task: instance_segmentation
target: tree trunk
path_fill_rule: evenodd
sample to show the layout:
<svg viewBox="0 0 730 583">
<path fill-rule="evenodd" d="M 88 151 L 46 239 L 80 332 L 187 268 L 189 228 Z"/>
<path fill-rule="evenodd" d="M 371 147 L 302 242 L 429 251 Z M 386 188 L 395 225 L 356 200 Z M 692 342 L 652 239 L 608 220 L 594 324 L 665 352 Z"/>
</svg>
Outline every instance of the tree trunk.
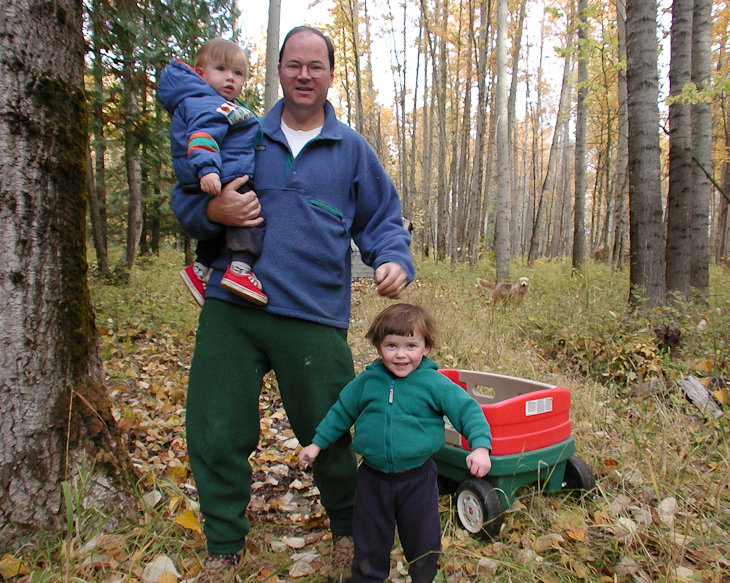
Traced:
<svg viewBox="0 0 730 583">
<path fill-rule="evenodd" d="M 692 188 L 693 192 L 690 223 L 691 235 L 691 286 L 705 295 L 709 289 L 709 233 L 711 185 L 708 173 L 712 173 L 712 120 L 711 103 L 709 99 L 700 101 L 692 106 L 692 151 L 696 160 L 692 168 Z M 709 89 L 711 65 L 712 0 L 694 0 L 692 36 L 692 64 L 691 80 L 699 91 Z"/>
<path fill-rule="evenodd" d="M 563 129 L 566 125 L 569 114 L 570 92 L 569 82 L 571 66 L 570 51 L 566 50 L 565 65 L 561 86 L 561 90 L 556 123 L 554 130 L 549 156 L 547 168 L 538 197 L 528 255 L 528 264 L 532 265 L 538 256 L 547 201 L 547 194 L 554 180 L 555 169 L 558 164 L 559 150 Z M 566 43 L 568 50 L 572 46 L 572 34 L 568 32 Z"/>
<path fill-rule="evenodd" d="M 633 305 L 655 306 L 666 303 L 666 284 L 664 272 L 664 256 L 665 240 L 661 193 L 660 166 L 657 54 L 659 49 L 656 34 L 657 7 L 655 0 L 626 0 L 628 123 L 629 137 L 630 249 L 630 300 Z"/>
<path fill-rule="evenodd" d="M 126 108 L 124 123 L 124 151 L 128 190 L 127 227 L 126 245 L 124 256 L 120 262 L 126 272 L 126 278 L 134 264 L 138 251 L 140 238 L 142 231 L 142 192 L 140 142 L 138 135 L 139 109 L 138 97 L 136 89 L 137 85 L 135 81 L 133 57 L 127 55 L 124 60 L 123 73 Z"/>
<path fill-rule="evenodd" d="M 455 89 L 456 94 L 464 94 L 463 105 L 461 115 L 461 125 L 455 132 L 456 137 L 452 167 L 452 202 L 451 225 L 449 241 L 449 250 L 452 264 L 463 261 L 465 256 L 467 236 L 466 231 L 469 186 L 468 181 L 468 164 L 470 148 L 472 104 L 471 104 L 473 68 L 473 43 L 469 42 L 466 48 L 466 54 L 464 58 L 466 70 L 463 75 L 463 82 L 460 78 L 456 83 L 464 83 Z M 474 28 L 473 17 L 473 10 L 469 9 L 467 27 L 471 32 Z M 463 60 L 457 55 L 458 62 Z"/>
<path fill-rule="evenodd" d="M 471 264 L 474 264 L 478 258 L 479 253 L 481 206 L 483 195 L 485 134 L 487 111 L 486 105 L 487 95 L 486 81 L 487 65 L 487 41 L 489 29 L 489 13 L 487 0 L 482 0 L 480 7 L 480 35 L 473 41 L 476 45 L 475 52 L 477 63 L 477 113 L 474 152 L 474 160 L 471 181 L 468 234 L 469 246 L 468 252 Z"/>
<path fill-rule="evenodd" d="M 96 252 L 99 272 L 106 277 L 111 277 L 111 271 L 109 266 L 106 246 L 101 225 L 101 220 L 98 200 L 95 194 L 94 174 L 93 174 L 90 148 L 87 147 L 87 160 L 86 164 L 87 174 L 87 180 L 89 191 L 89 214 L 92 234 L 92 238 Z"/>
<path fill-rule="evenodd" d="M 410 134 L 411 146 L 408 156 L 409 166 L 408 183 L 409 200 L 411 200 L 411 209 L 417 208 L 416 194 L 418 190 L 416 183 L 417 139 L 419 129 L 418 122 L 418 96 L 421 56 L 424 52 L 419 48 L 416 55 L 416 67 L 414 76 L 415 80 L 415 86 L 413 89 L 413 103 L 411 115 L 411 130 Z M 422 27 L 419 27 L 419 32 L 417 45 L 420 47 L 423 34 Z M 424 85 L 426 80 L 425 72 L 424 74 Z M 404 97 L 403 103 L 406 102 Z"/>
<path fill-rule="evenodd" d="M 624 70 L 618 70 L 618 129 L 616 162 L 614 184 L 614 219 L 613 246 L 611 252 L 612 264 L 616 267 L 621 265 L 624 257 L 626 225 L 626 208 L 628 181 L 628 121 L 626 76 Z M 626 37 L 625 24 L 625 0 L 616 0 L 619 59 L 625 60 L 625 41 Z"/>
<path fill-rule="evenodd" d="M 447 230 L 449 213 L 447 179 L 448 175 L 446 162 L 447 158 L 447 144 L 448 140 L 446 127 L 447 75 L 447 65 L 446 30 L 448 18 L 449 0 L 439 0 L 436 4 L 437 16 L 444 27 L 439 35 L 437 54 L 434 55 L 434 78 L 433 86 L 436 93 L 437 114 L 436 119 L 438 136 L 437 153 L 437 187 L 436 199 L 437 203 L 436 214 L 436 259 L 441 260 L 445 259 L 447 248 Z"/>
<path fill-rule="evenodd" d="M 281 0 L 269 0 L 268 26 L 267 30 L 266 49 L 266 66 L 265 79 L 264 102 L 264 109 L 266 114 L 273 107 L 278 100 L 278 61 L 280 26 Z"/>
<path fill-rule="evenodd" d="M 360 49 L 359 26 L 360 17 L 359 0 L 348 0 L 348 14 L 350 30 L 349 31 L 351 44 L 353 53 L 352 60 L 354 67 L 355 95 L 355 129 L 361 134 L 365 135 L 364 122 L 364 110 L 363 101 L 362 78 L 360 67 Z"/>
<path fill-rule="evenodd" d="M 496 137 L 497 159 L 497 195 L 495 233 L 496 255 L 496 275 L 498 281 L 509 279 L 510 239 L 510 184 L 508 114 L 508 105 L 507 101 L 508 81 L 506 77 L 507 67 L 507 0 L 497 0 L 497 97 L 496 101 L 497 121 Z"/>
<path fill-rule="evenodd" d="M 574 220 L 573 225 L 573 237 L 572 266 L 574 270 L 582 268 L 585 261 L 585 207 L 586 185 L 586 146 L 587 106 L 586 102 L 587 92 L 586 82 L 588 77 L 587 70 L 588 49 L 587 20 L 586 12 L 587 8 L 587 0 L 578 0 L 578 64 L 577 113 L 575 135 Z"/>
<path fill-rule="evenodd" d="M 690 106 L 680 98 L 684 86 L 691 81 L 691 60 L 692 16 L 694 0 L 674 0 L 672 6 L 670 82 L 670 96 L 676 99 L 669 105 L 669 134 L 670 138 L 669 161 L 669 186 L 667 206 L 666 281 L 667 293 L 675 294 L 682 299 L 688 299 L 690 290 L 690 223 L 692 163 Z"/>
<path fill-rule="evenodd" d="M 519 158 L 518 147 L 519 142 L 516 127 L 516 103 L 523 30 L 526 14 L 527 0 L 521 0 L 519 16 L 515 28 L 515 37 L 512 56 L 512 64 L 511 69 L 512 73 L 508 101 L 508 129 L 510 148 L 510 205 L 512 209 L 510 232 L 511 236 L 511 256 L 521 253 L 521 236 L 522 218 L 520 210 L 525 206 L 518 202 L 519 185 L 517 167 Z"/>
<path fill-rule="evenodd" d="M 62 487 L 63 481 L 76 481 L 83 463 L 88 484 L 82 495 L 85 506 L 112 517 L 109 527 L 129 518 L 135 510 L 130 491 L 135 478 L 131 462 L 120 441 L 104 386 L 98 341 L 87 283 L 85 232 L 87 181 L 86 171 L 88 130 L 83 78 L 82 2 L 58 0 L 52 9 L 28 0 L 7 0 L 0 6 L 0 111 L 6 112 L 0 119 L 0 225 L 3 241 L 0 247 L 0 283 L 3 299 L 0 309 L 0 434 L 0 549 L 14 549 L 18 534 L 60 529 L 64 517 Z"/>
<path fill-rule="evenodd" d="M 94 243 L 99 269 L 104 276 L 111 276 L 108 257 L 108 245 L 106 199 L 106 140 L 104 132 L 104 65 L 102 59 L 101 42 L 102 26 L 100 20 L 98 2 L 94 1 L 90 13 L 92 28 L 92 42 L 94 91 L 95 97 L 90 118 L 92 125 L 92 133 L 94 137 L 95 167 L 95 173 L 89 168 L 94 185 L 89 194 L 92 227 L 95 231 Z"/>
<path fill-rule="evenodd" d="M 727 101 L 728 93 L 724 92 L 719 101 L 721 134 L 724 142 L 724 154 L 721 168 L 722 186 L 725 193 L 730 192 L 730 112 Z M 715 255 L 716 262 L 724 262 L 728 249 L 728 218 L 730 206 L 730 201 L 721 196 L 719 202 Z M 721 48 L 717 65 L 718 69 L 724 69 L 727 52 Z M 724 41 L 720 46 L 725 48 L 728 35 L 726 31 Z"/>
</svg>

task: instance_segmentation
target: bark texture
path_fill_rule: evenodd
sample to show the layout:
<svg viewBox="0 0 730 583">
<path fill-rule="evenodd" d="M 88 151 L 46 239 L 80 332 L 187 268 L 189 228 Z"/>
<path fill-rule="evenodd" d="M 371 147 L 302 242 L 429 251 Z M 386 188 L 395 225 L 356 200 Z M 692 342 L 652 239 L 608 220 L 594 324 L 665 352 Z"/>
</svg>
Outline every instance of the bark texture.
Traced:
<svg viewBox="0 0 730 583">
<path fill-rule="evenodd" d="M 667 290 L 684 299 L 689 298 L 690 255 L 687 251 L 690 246 L 690 212 L 692 197 L 691 109 L 689 105 L 679 97 L 685 85 L 690 82 L 692 22 L 693 0 L 674 0 L 672 14 L 670 81 L 670 96 L 676 99 L 670 104 L 669 113 L 670 137 L 669 164 L 669 186 L 667 212 L 666 276 Z"/>
<path fill-rule="evenodd" d="M 664 273 L 664 257 L 665 239 L 660 180 L 660 163 L 657 56 L 658 52 L 657 29 L 657 6 L 655 0 L 628 0 L 626 4 L 628 121 L 629 139 L 630 259 L 631 300 L 636 304 L 660 305 L 666 302 L 666 285 Z"/>
<path fill-rule="evenodd" d="M 82 1 L 78 0 L 40 1 L 6 0 L 0 7 L 0 144 L 0 258 L 0 492 L 0 549 L 13 548 L 22 532 L 55 530 L 62 526 L 62 481 L 73 481 L 83 461 L 91 468 L 88 490 L 83 493 L 89 506 L 113 509 L 120 518 L 134 509 L 128 491 L 134 475 L 131 464 L 116 432 L 110 404 L 102 384 L 102 368 L 87 282 L 85 226 L 87 183 L 86 171 L 88 129 L 83 87 Z"/>
</svg>

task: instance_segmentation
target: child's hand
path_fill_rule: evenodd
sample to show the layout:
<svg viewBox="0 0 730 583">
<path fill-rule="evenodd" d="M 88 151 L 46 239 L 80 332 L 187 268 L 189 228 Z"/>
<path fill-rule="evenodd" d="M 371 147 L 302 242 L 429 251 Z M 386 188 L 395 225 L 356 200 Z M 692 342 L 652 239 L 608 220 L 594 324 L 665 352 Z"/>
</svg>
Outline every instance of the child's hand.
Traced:
<svg viewBox="0 0 730 583">
<path fill-rule="evenodd" d="M 210 173 L 203 176 L 200 181 L 200 185 L 201 189 L 208 194 L 217 195 L 221 193 L 221 185 L 220 176 L 216 173 Z"/>
<path fill-rule="evenodd" d="M 480 447 L 474 450 L 467 456 L 466 461 L 467 467 L 473 475 L 480 478 L 485 476 L 490 471 L 492 464 L 488 448 Z"/>
<path fill-rule="evenodd" d="M 310 444 L 302 449 L 299 454 L 298 457 L 301 463 L 308 465 L 315 460 L 317 456 L 320 452 L 321 448 L 315 444 Z"/>
</svg>

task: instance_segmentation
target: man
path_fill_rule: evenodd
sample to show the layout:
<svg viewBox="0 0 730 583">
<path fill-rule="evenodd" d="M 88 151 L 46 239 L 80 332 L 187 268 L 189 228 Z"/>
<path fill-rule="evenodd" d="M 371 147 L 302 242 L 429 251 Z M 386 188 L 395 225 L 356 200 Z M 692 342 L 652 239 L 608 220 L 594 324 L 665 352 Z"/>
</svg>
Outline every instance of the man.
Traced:
<svg viewBox="0 0 730 583">
<path fill-rule="evenodd" d="M 246 179 L 233 180 L 218 196 L 185 194 L 177 185 L 173 191 L 173 208 L 184 229 L 196 239 L 212 238 L 226 226 L 252 226 L 260 222 L 259 211 L 266 217 L 267 231 L 256 271 L 270 300 L 265 307 L 255 307 L 219 285 L 229 257 L 223 248 L 208 282 L 191 367 L 187 405 L 188 449 L 199 495 L 209 553 L 198 583 L 229 581 L 234 577 L 249 528 L 245 513 L 250 497 L 251 469 L 247 459 L 257 446 L 259 435 L 258 399 L 263 376 L 273 368 L 291 425 L 300 442 L 311 443 L 317 425 L 355 374 L 347 337 L 350 313 L 350 237 L 358 244 L 365 262 L 374 267 L 378 294 L 397 299 L 414 276 L 409 233 L 403 228 L 400 203 L 394 187 L 371 148 L 360 135 L 338 121 L 326 96 L 334 78 L 334 47 L 317 29 L 298 27 L 289 32 L 280 51 L 279 74 L 284 97 L 263 120 L 264 137 L 257 149 L 255 190 L 240 195 L 236 190 Z M 329 520 L 334 542 L 327 579 L 338 582 L 349 578 L 352 559 L 352 517 L 356 464 L 349 433 L 329 448 L 312 467 Z"/>
</svg>

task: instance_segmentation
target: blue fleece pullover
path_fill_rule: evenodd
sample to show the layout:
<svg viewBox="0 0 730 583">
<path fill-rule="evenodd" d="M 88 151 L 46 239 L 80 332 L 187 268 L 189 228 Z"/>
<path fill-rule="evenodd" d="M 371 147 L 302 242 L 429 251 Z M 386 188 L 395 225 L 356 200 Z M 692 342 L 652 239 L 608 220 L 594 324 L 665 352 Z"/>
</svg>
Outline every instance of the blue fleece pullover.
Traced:
<svg viewBox="0 0 730 583">
<path fill-rule="evenodd" d="M 417 369 L 404 378 L 394 377 L 379 358 L 342 390 L 338 399 L 318 426 L 312 442 L 324 449 L 335 441 L 354 424 L 354 447 L 369 467 L 389 474 L 419 467 L 445 444 L 445 424 L 442 416 L 446 415 L 458 432 L 466 437 L 471 448 L 484 447 L 491 450 L 491 431 L 479 404 L 466 391 L 438 372 L 436 363 L 425 357 Z"/>
<path fill-rule="evenodd" d="M 361 135 L 337 120 L 331 103 L 325 102 L 325 121 L 320 135 L 306 144 L 294 159 L 281 128 L 282 100 L 263 119 L 264 136 L 256 152 L 256 190 L 268 225 L 261 256 L 256 263 L 255 271 L 270 301 L 264 308 L 257 307 L 220 287 L 220 280 L 229 261 L 228 251 L 223 247 L 207 285 L 206 298 L 215 298 L 280 315 L 298 318 L 344 329 L 349 327 L 351 284 L 350 237 L 358 245 L 365 263 L 376 268 L 386 262 L 395 262 L 405 269 L 409 282 L 414 279 L 415 269 L 409 248 L 410 235 L 402 224 L 401 205 L 395 188 L 374 152 Z M 195 239 L 208 239 L 220 232 L 223 226 L 207 219 L 206 210 L 210 195 L 186 193 L 176 184 L 172 194 L 173 211 L 186 232 Z"/>
<path fill-rule="evenodd" d="M 221 96 L 193 69 L 185 63 L 175 60 L 165 67 L 158 82 L 158 97 L 163 106 L 172 116 L 170 127 L 170 139 L 174 170 L 177 181 L 186 189 L 199 189 L 200 180 L 205 174 L 214 173 L 219 175 L 223 185 L 238 177 L 247 175 L 254 181 L 255 148 L 261 138 L 261 123 L 255 114 L 239 101 L 229 102 Z"/>
</svg>

